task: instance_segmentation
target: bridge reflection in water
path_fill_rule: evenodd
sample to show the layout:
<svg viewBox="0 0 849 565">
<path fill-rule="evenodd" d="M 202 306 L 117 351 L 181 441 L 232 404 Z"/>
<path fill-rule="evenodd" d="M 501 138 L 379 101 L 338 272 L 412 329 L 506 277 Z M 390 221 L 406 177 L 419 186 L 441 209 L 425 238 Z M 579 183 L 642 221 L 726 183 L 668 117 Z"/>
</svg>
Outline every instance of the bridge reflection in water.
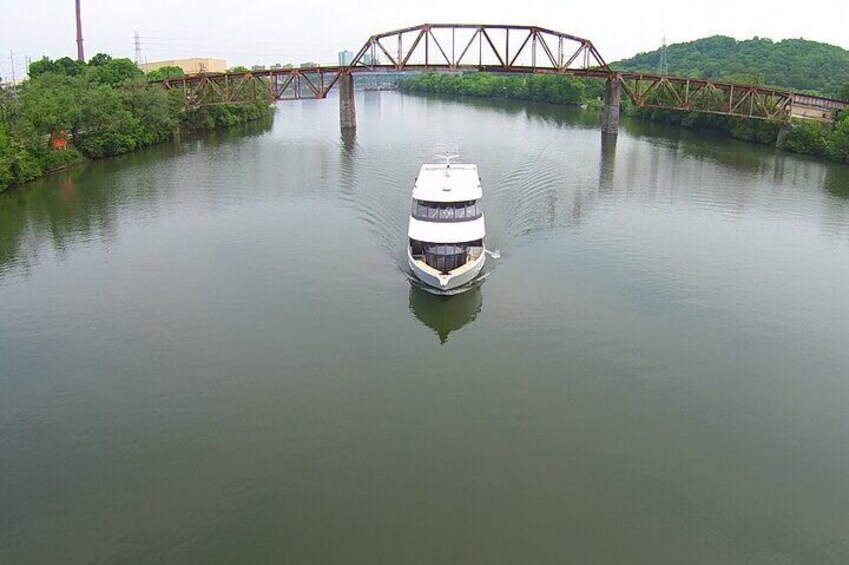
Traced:
<svg viewBox="0 0 849 565">
<path fill-rule="evenodd" d="M 450 296 L 436 295 L 421 288 L 416 283 L 411 283 L 409 294 L 409 306 L 412 313 L 421 323 L 435 331 L 441 344 L 445 344 L 450 333 L 460 329 L 476 319 L 482 307 L 482 298 L 481 285 L 477 284 L 465 292 Z"/>
</svg>

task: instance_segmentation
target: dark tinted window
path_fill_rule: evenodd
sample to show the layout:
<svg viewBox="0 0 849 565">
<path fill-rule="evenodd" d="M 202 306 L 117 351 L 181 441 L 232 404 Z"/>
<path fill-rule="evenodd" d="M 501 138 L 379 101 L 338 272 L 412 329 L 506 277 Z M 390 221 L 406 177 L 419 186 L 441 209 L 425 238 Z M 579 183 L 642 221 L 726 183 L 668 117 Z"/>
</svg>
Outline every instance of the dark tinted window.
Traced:
<svg viewBox="0 0 849 565">
<path fill-rule="evenodd" d="M 414 201 L 412 208 L 412 214 L 414 218 L 426 221 L 439 222 L 449 222 L 473 220 L 479 218 L 482 214 L 482 208 L 479 203 L 472 202 L 442 203 L 422 201 Z"/>
</svg>

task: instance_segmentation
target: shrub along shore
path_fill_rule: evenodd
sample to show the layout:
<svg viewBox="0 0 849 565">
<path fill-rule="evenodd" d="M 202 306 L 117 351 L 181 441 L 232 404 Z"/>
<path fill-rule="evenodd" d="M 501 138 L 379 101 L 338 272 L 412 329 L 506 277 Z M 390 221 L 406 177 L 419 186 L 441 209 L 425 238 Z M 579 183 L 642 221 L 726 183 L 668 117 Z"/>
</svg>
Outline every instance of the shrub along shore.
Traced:
<svg viewBox="0 0 849 565">
<path fill-rule="evenodd" d="M 100 53 L 87 63 L 80 63 L 66 57 L 55 61 L 45 58 L 30 65 L 28 79 L 14 89 L 0 90 L 0 191 L 88 159 L 97 159 L 121 154 L 171 139 L 176 133 L 199 131 L 227 127 L 273 116 L 274 108 L 267 104 L 219 105 L 185 111 L 179 93 L 148 87 L 147 78 L 181 77 L 182 71 L 174 66 L 147 77 L 128 59 L 115 59 Z"/>
<path fill-rule="evenodd" d="M 501 75 L 479 72 L 460 74 L 425 73 L 405 80 L 401 85 L 402 91 L 535 101 L 600 109 L 603 83 L 598 80 L 587 80 L 561 75 Z M 680 111 L 641 109 L 633 107 L 624 95 L 621 106 L 625 114 L 640 119 L 659 121 L 697 130 L 716 133 L 737 139 L 768 145 L 776 144 L 780 124 L 759 120 Z M 845 112 L 834 125 L 825 125 L 810 121 L 794 120 L 784 146 L 785 151 L 817 156 L 844 163 L 849 163 L 849 112 Z"/>
</svg>

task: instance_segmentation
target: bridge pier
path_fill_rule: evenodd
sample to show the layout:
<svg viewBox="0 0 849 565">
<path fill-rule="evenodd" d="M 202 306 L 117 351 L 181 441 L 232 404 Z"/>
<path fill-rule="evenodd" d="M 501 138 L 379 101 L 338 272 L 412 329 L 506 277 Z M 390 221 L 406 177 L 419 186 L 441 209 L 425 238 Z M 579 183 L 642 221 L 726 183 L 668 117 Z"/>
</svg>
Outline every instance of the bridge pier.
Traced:
<svg viewBox="0 0 849 565">
<path fill-rule="evenodd" d="M 339 81 L 340 126 L 342 130 L 356 129 L 356 115 L 354 97 L 354 87 L 353 74 L 345 72 L 339 76 L 338 83 Z"/>
<path fill-rule="evenodd" d="M 602 134 L 614 136 L 618 135 L 619 123 L 620 101 L 621 84 L 617 75 L 605 81 L 604 100 L 602 126 L 601 128 Z"/>
</svg>

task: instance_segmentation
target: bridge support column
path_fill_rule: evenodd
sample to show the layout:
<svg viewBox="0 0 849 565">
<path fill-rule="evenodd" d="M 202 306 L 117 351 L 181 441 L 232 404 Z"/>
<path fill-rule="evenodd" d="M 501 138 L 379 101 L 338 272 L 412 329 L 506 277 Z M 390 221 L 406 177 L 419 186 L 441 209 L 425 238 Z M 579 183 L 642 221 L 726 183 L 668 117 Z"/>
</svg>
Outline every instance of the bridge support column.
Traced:
<svg viewBox="0 0 849 565">
<path fill-rule="evenodd" d="M 353 75 L 349 73 L 344 73 L 339 76 L 340 118 L 340 126 L 342 130 L 356 129 L 356 117 L 354 97 L 354 86 Z"/>
<path fill-rule="evenodd" d="M 617 75 L 607 80 L 605 84 L 603 113 L 602 126 L 602 134 L 615 136 L 618 135 L 621 85 Z"/>
<path fill-rule="evenodd" d="M 776 143 L 776 148 L 782 150 L 784 149 L 786 142 L 788 136 L 790 131 L 790 125 L 788 122 L 782 123 L 782 124 L 777 136 Z"/>
</svg>

